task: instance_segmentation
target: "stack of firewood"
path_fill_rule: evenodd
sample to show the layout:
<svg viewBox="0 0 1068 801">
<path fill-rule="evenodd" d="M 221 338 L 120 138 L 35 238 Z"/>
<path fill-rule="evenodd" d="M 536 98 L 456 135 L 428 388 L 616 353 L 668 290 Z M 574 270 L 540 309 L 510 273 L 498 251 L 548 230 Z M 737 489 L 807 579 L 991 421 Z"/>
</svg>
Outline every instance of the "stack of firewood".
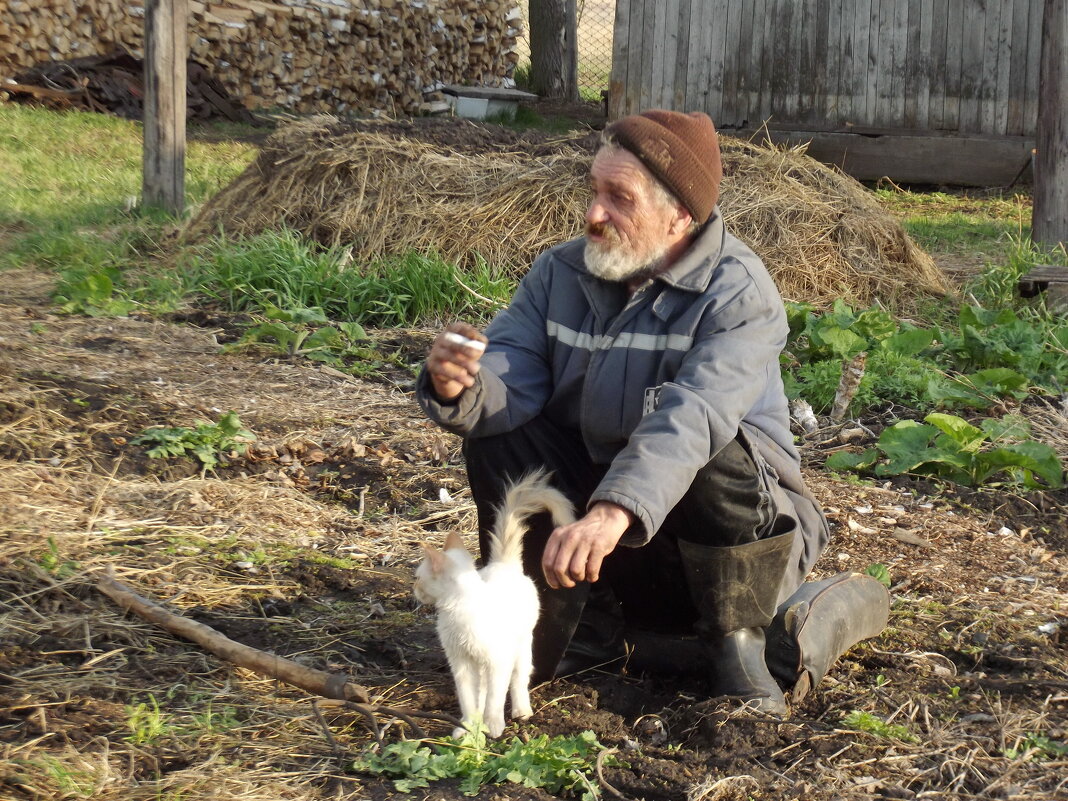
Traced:
<svg viewBox="0 0 1068 801">
<path fill-rule="evenodd" d="M 300 112 L 365 110 L 413 114 L 443 84 L 501 86 L 511 75 L 518 57 L 515 43 L 522 29 L 517 0 L 220 0 L 188 0 L 190 15 L 188 31 L 189 57 L 208 66 L 230 94 L 250 108 L 280 107 Z M 44 63 L 113 52 L 120 47 L 140 56 L 143 42 L 144 0 L 7 0 L 8 13 L 0 17 L 0 78 Z"/>
<path fill-rule="evenodd" d="M 144 86 L 143 82 L 144 68 L 142 61 L 126 53 L 111 56 L 99 56 L 49 62 L 41 66 L 25 70 L 0 84 L 0 99 L 31 103 L 59 110 L 75 109 L 112 114 L 138 120 L 143 119 Z M 231 121 L 256 124 L 256 118 L 250 111 L 230 99 L 225 88 L 201 65 L 191 59 L 187 62 L 186 113 L 189 120 L 227 119 Z"/>
</svg>

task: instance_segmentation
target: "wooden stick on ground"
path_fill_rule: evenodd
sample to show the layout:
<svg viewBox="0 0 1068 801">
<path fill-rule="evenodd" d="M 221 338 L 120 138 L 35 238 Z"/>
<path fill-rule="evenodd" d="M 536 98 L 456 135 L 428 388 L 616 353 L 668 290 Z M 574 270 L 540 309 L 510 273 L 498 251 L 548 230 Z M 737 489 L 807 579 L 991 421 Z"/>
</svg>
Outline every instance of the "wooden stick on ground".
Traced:
<svg viewBox="0 0 1068 801">
<path fill-rule="evenodd" d="M 401 709 L 372 703 L 369 689 L 346 680 L 344 674 L 334 674 L 301 665 L 291 660 L 255 649 L 232 640 L 210 627 L 168 611 L 158 604 L 139 595 L 109 574 L 98 581 L 97 588 L 125 609 L 177 636 L 192 641 L 211 653 L 234 664 L 298 687 L 314 694 L 345 702 L 345 706 L 360 713 L 365 718 L 378 741 L 382 739 L 381 730 L 374 718 L 374 714 L 383 714 L 401 718 L 411 728 L 416 737 L 422 738 L 426 735 L 413 719 L 417 717 L 445 721 L 455 726 L 461 725 L 459 721 L 448 715 Z"/>
</svg>

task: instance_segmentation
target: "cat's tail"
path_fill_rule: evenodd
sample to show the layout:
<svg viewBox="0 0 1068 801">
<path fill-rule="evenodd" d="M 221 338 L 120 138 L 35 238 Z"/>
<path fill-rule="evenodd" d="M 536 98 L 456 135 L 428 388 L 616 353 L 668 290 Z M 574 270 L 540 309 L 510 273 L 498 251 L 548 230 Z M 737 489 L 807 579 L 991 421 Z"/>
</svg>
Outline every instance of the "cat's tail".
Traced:
<svg viewBox="0 0 1068 801">
<path fill-rule="evenodd" d="M 517 564 L 522 563 L 522 541 L 526 530 L 525 521 L 531 516 L 543 511 L 549 511 L 555 526 L 567 525 L 575 521 L 574 509 L 569 500 L 557 489 L 549 485 L 547 473 L 537 470 L 512 483 L 507 489 L 502 502 L 497 511 L 496 525 L 490 535 L 490 561 Z"/>
</svg>

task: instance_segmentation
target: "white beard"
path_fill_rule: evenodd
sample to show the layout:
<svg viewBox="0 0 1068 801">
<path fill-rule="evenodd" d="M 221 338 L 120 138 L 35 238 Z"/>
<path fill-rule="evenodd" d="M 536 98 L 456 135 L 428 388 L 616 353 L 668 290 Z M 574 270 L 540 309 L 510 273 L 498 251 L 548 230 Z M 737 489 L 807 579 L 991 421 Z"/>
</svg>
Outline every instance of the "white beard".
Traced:
<svg viewBox="0 0 1068 801">
<path fill-rule="evenodd" d="M 606 281 L 623 282 L 645 275 L 653 275 L 662 262 L 668 250 L 667 246 L 653 248 L 645 253 L 624 249 L 619 243 L 595 242 L 587 241 L 584 250 L 584 259 L 585 265 L 591 274 Z"/>
</svg>

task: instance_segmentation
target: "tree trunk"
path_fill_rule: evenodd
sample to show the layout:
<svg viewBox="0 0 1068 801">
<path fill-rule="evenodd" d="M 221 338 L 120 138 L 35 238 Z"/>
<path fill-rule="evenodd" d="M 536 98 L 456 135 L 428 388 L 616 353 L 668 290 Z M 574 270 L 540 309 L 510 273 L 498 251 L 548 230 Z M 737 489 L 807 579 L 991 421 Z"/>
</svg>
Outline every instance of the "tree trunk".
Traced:
<svg viewBox="0 0 1068 801">
<path fill-rule="evenodd" d="M 142 202 L 145 207 L 161 208 L 176 217 L 184 210 L 184 174 L 186 119 L 187 0 L 147 0 L 145 5 L 144 58 L 144 126 Z"/>
<path fill-rule="evenodd" d="M 529 20 L 531 55 L 531 78 L 532 90 L 543 97 L 574 102 L 578 100 L 577 71 L 577 31 L 576 0 L 529 0 Z"/>
<path fill-rule="evenodd" d="M 1043 248 L 1052 249 L 1059 244 L 1068 246 L 1068 0 L 1045 0 L 1041 53 L 1039 112 L 1036 143 L 1032 240 Z"/>
</svg>

